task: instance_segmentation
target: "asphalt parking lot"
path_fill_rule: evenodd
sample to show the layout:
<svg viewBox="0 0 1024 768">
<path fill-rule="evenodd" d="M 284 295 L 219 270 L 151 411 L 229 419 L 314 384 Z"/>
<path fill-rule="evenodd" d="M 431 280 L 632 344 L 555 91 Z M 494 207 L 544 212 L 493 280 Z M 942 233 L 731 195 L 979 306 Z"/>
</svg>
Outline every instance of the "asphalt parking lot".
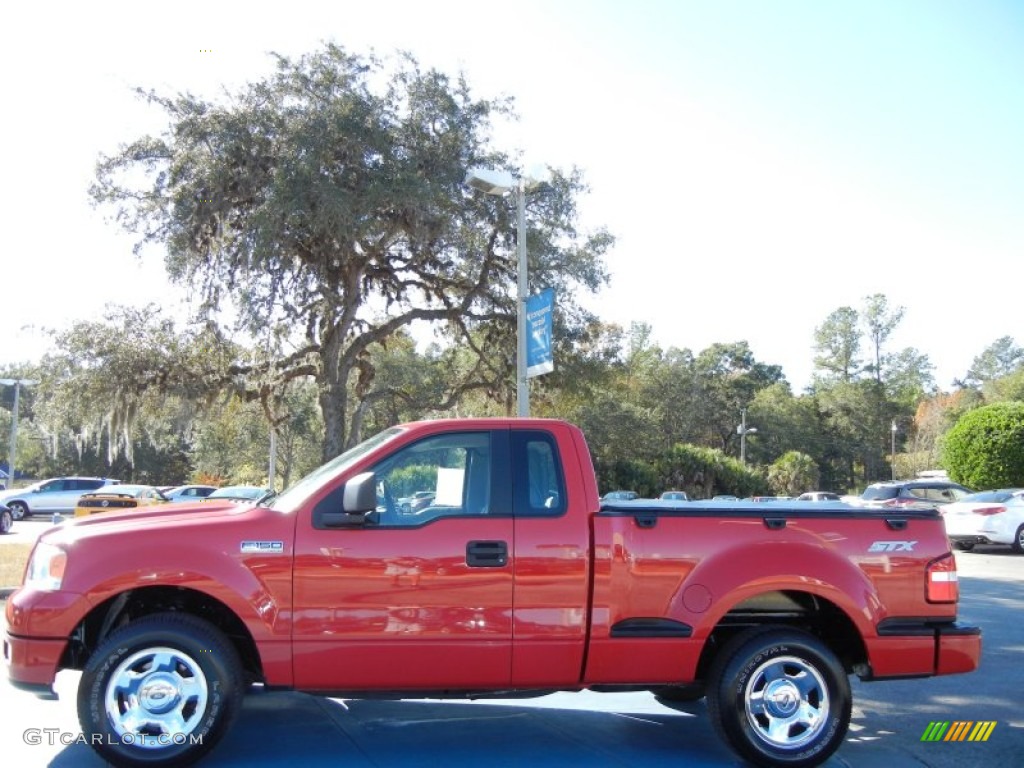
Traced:
<svg viewBox="0 0 1024 768">
<path fill-rule="evenodd" d="M 522 766 L 692 766 L 699 768 L 741 765 L 713 733 L 703 702 L 667 707 L 648 693 L 559 693 L 540 698 L 473 702 L 344 700 L 319 698 L 296 693 L 258 692 L 248 698 L 238 722 L 201 766 L 378 766 Z M 1002 550 L 981 548 L 958 556 L 962 595 L 961 618 L 984 629 L 984 651 L 981 669 L 969 675 L 867 684 L 854 680 L 854 718 L 844 746 L 825 764 L 831 768 L 979 768 L 991 765 L 1019 765 L 1024 748 L 1024 716 L 1020 709 L 1024 680 L 1024 558 Z M 62 672 L 55 687 L 58 698 L 44 701 L 0 682 L 0 737 L 6 765 L 90 768 L 106 764 L 84 744 L 68 743 L 80 734 L 74 708 L 78 673 Z M 920 739 L 932 721 L 993 721 L 997 724 L 987 742 L 925 742 Z M 44 529 L 49 523 L 31 521 L 15 527 Z"/>
</svg>

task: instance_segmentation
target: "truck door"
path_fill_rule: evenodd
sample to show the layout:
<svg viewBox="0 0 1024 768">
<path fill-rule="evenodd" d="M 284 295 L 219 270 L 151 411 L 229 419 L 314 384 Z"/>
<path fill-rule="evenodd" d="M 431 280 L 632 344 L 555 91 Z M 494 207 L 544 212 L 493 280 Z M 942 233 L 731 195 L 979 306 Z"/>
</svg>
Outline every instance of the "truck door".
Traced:
<svg viewBox="0 0 1024 768">
<path fill-rule="evenodd" d="M 515 606 L 513 612 L 513 685 L 527 687 L 577 684 L 581 678 L 586 641 L 589 606 L 590 535 L 586 497 L 582 477 L 593 469 L 581 466 L 570 441 L 559 441 L 551 430 L 515 430 L 511 431 L 515 535 L 514 565 L 515 587 Z"/>
<path fill-rule="evenodd" d="M 472 689 L 508 685 L 511 678 L 513 582 L 513 521 L 507 476 L 509 464 L 508 430 L 480 430 L 437 433 L 402 447 L 372 467 L 378 489 L 378 508 L 364 525 L 331 529 L 321 523 L 316 509 L 298 523 L 295 551 L 293 656 L 296 688 L 311 690 L 389 690 Z M 321 500 L 316 507 L 339 511 L 341 486 Z"/>
</svg>

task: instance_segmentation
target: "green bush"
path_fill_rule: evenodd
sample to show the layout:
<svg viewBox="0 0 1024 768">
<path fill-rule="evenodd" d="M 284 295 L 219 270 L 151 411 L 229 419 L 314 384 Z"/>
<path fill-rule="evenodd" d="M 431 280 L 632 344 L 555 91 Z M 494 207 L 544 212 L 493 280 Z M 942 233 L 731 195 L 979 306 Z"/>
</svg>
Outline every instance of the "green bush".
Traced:
<svg viewBox="0 0 1024 768">
<path fill-rule="evenodd" d="M 684 490 L 694 499 L 710 498 L 718 494 L 732 494 L 742 497 L 764 494 L 768 487 L 765 477 L 755 469 L 744 465 L 720 450 L 689 444 L 678 443 L 655 461 L 654 470 L 660 481 L 661 490 L 672 489 Z"/>
<path fill-rule="evenodd" d="M 641 497 L 648 498 L 654 497 L 662 491 L 657 475 L 649 463 L 634 459 L 612 461 L 608 464 L 596 463 L 596 468 L 600 494 L 616 490 L 632 490 L 638 492 Z"/>
<path fill-rule="evenodd" d="M 1024 486 L 1024 402 L 1002 402 L 978 408 L 965 413 L 946 435 L 943 446 L 943 464 L 952 480 L 976 489 L 985 489 Z"/>
<path fill-rule="evenodd" d="M 768 479 L 773 492 L 779 495 L 796 496 L 805 491 L 815 490 L 819 482 L 819 470 L 816 463 L 812 457 L 799 451 L 791 450 L 781 456 L 768 468 Z"/>
</svg>

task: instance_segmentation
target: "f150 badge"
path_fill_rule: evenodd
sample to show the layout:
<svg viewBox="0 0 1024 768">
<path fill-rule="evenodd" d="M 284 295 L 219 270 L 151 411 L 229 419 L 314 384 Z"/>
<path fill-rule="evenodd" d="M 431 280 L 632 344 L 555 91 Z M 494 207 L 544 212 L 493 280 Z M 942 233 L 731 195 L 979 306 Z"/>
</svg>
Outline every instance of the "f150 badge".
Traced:
<svg viewBox="0 0 1024 768">
<path fill-rule="evenodd" d="M 872 543 L 868 549 L 869 553 L 892 552 L 912 552 L 914 547 L 919 542 L 915 541 L 877 541 Z"/>
<path fill-rule="evenodd" d="M 242 541 L 240 545 L 240 550 L 242 554 L 256 553 L 269 554 L 280 554 L 284 552 L 284 545 L 283 541 L 261 541 L 252 540 L 248 541 Z"/>
</svg>

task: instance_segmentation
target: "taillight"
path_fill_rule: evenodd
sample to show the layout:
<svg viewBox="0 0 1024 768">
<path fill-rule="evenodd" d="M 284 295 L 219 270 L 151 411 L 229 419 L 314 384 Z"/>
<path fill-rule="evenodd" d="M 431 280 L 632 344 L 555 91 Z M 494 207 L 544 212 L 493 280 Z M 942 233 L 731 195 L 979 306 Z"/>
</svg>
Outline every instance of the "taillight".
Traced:
<svg viewBox="0 0 1024 768">
<path fill-rule="evenodd" d="M 1002 505 L 974 508 L 971 512 L 976 515 L 989 516 L 1000 514 L 1006 511 L 1006 507 Z"/>
<path fill-rule="evenodd" d="M 955 560 L 953 555 L 950 553 L 930 562 L 927 567 L 927 577 L 926 600 L 931 603 L 955 603 L 958 599 L 958 580 Z"/>
<path fill-rule="evenodd" d="M 886 501 L 882 506 L 891 508 L 896 507 L 912 506 L 919 500 L 912 498 L 901 498 L 897 497 Z"/>
</svg>

